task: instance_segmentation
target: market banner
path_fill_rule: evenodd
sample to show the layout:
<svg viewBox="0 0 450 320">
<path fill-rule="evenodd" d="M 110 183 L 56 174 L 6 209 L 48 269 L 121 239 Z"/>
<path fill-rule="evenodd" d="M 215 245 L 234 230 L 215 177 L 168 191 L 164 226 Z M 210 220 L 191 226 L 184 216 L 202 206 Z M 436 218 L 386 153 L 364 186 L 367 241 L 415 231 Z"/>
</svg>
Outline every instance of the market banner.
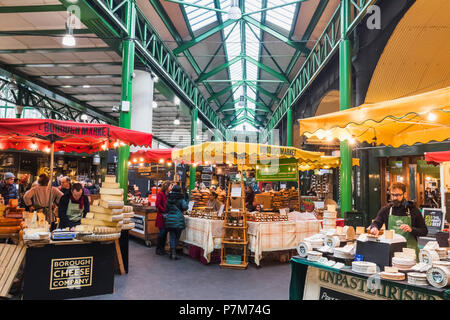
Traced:
<svg viewBox="0 0 450 320">
<path fill-rule="evenodd" d="M 255 181 L 298 181 L 299 176 L 298 167 L 298 162 L 294 159 L 281 159 L 278 165 L 257 165 L 256 170 Z"/>
<path fill-rule="evenodd" d="M 50 147 L 50 143 L 54 141 L 54 146 L 55 152 L 59 151 L 83 153 L 92 153 L 112 148 L 128 145 L 151 147 L 152 141 L 152 134 L 105 124 L 80 123 L 71 121 L 66 121 L 47 119 L 6 119 L 0 119 L 0 149 L 10 149 L 36 151 L 44 151 Z"/>
</svg>

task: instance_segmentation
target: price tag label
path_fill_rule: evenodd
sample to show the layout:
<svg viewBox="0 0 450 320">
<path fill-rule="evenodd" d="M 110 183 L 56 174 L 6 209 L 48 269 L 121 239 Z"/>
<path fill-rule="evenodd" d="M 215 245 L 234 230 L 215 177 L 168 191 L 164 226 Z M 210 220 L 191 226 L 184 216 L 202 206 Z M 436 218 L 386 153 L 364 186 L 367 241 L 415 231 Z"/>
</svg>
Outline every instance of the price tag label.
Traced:
<svg viewBox="0 0 450 320">
<path fill-rule="evenodd" d="M 191 212 L 192 210 L 194 205 L 194 201 L 190 201 L 188 205 L 188 210 L 186 211 Z"/>
<path fill-rule="evenodd" d="M 284 209 L 279 209 L 280 213 L 280 215 L 287 215 L 289 212 L 289 208 L 282 208 Z"/>
<path fill-rule="evenodd" d="M 224 209 L 225 205 L 223 204 L 222 204 L 219 210 L 218 215 L 220 218 L 222 216 Z"/>
</svg>

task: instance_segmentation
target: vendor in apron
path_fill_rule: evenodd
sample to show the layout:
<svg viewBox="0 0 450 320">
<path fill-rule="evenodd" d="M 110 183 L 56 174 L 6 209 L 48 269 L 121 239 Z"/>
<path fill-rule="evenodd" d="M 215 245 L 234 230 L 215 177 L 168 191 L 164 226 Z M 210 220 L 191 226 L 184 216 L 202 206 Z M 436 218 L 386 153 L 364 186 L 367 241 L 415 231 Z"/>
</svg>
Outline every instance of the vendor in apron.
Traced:
<svg viewBox="0 0 450 320">
<path fill-rule="evenodd" d="M 380 209 L 375 220 L 373 222 L 369 227 L 370 233 L 378 236 L 379 231 L 384 224 L 387 230 L 394 230 L 396 234 L 402 235 L 407 241 L 407 247 L 413 249 L 418 253 L 417 237 L 426 236 L 428 232 L 424 219 L 418 208 L 416 207 L 405 199 L 406 189 L 406 185 L 402 183 L 395 183 L 390 187 L 392 203 Z"/>
<path fill-rule="evenodd" d="M 85 217 L 90 208 L 88 196 L 84 194 L 83 186 L 79 183 L 74 183 L 71 187 L 71 192 L 66 194 L 61 198 L 58 209 L 58 215 L 60 219 L 59 228 L 71 228 L 77 225 L 81 224 L 81 219 Z"/>
</svg>

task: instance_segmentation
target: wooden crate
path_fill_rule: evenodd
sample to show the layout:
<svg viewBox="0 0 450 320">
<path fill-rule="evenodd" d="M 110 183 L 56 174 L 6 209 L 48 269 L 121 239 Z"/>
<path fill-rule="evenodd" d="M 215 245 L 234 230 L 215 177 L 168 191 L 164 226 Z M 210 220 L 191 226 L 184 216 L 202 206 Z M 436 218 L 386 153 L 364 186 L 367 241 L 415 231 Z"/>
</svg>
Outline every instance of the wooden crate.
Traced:
<svg viewBox="0 0 450 320">
<path fill-rule="evenodd" d="M 21 243 L 17 245 L 0 244 L 0 297 L 8 297 L 8 293 L 12 285 L 14 279 L 25 256 L 26 251 L 26 247 Z"/>
</svg>

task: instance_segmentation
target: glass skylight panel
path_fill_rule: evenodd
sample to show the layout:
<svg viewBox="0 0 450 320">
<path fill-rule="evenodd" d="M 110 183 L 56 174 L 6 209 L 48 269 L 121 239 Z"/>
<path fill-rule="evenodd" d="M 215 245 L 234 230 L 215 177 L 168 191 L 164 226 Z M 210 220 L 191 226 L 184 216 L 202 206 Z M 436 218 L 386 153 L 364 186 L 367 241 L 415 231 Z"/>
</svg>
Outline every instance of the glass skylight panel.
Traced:
<svg viewBox="0 0 450 320">
<path fill-rule="evenodd" d="M 245 8 L 245 13 L 249 13 L 261 10 L 262 8 L 262 1 L 260 0 L 247 0 L 244 2 Z M 251 14 L 250 17 L 260 22 L 261 20 L 261 12 L 257 12 L 259 13 Z M 279 0 L 277 0 L 278 3 Z"/>
<path fill-rule="evenodd" d="M 286 6 L 267 11 L 266 17 L 266 21 L 267 21 L 281 27 L 289 32 L 291 29 L 292 23 L 294 19 L 296 4 Z M 291 2 L 291 0 L 268 0 L 267 7 L 273 7 L 282 4 Z"/>
<path fill-rule="evenodd" d="M 215 11 L 203 9 L 187 5 L 185 5 L 184 8 L 192 30 L 195 31 L 201 28 L 217 21 L 217 17 Z M 210 0 L 199 0 L 195 1 L 185 1 L 187 2 L 198 5 L 210 8 L 215 8 L 214 1 Z"/>
</svg>

